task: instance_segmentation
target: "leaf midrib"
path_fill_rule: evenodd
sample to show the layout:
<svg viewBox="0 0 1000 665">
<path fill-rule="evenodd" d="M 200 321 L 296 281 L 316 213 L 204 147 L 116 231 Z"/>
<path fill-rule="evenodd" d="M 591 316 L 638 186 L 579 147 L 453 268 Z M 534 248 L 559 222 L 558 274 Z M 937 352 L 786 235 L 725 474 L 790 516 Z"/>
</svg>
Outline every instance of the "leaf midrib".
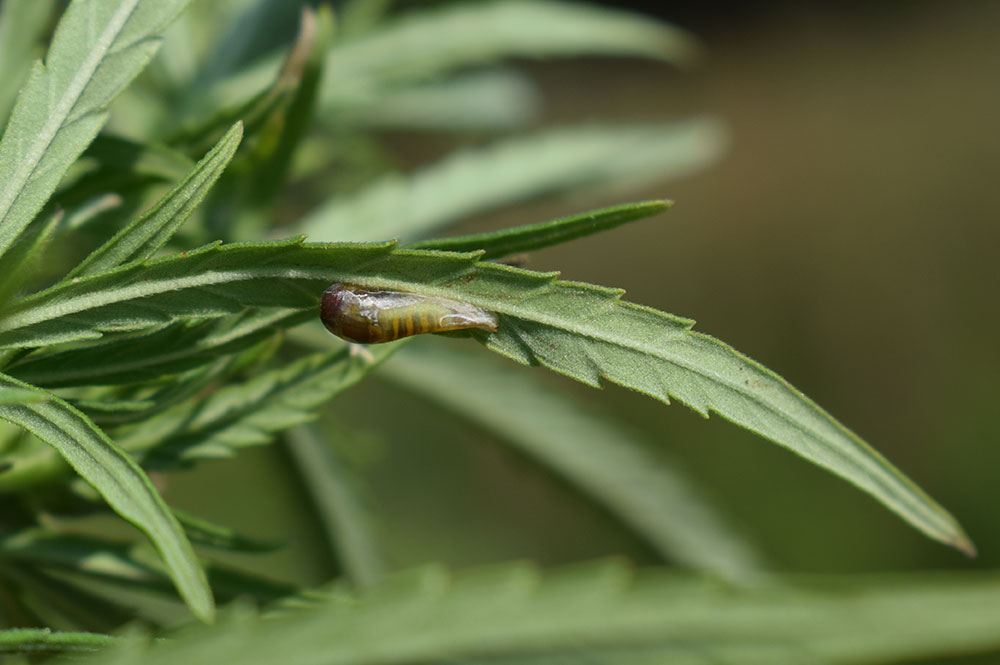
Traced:
<svg viewBox="0 0 1000 665">
<path fill-rule="evenodd" d="M 106 57 L 111 55 L 110 48 L 137 6 L 139 0 L 132 0 L 127 4 L 123 4 L 115 14 L 104 31 L 96 41 L 87 58 L 82 61 L 65 92 L 54 107 L 42 129 L 33 141 L 26 155 L 21 159 L 0 199 L 0 221 L 5 220 L 13 205 L 23 193 L 24 187 L 40 166 L 42 159 L 79 100 L 94 74 Z M 51 71 L 47 71 L 48 76 L 52 76 Z"/>
</svg>

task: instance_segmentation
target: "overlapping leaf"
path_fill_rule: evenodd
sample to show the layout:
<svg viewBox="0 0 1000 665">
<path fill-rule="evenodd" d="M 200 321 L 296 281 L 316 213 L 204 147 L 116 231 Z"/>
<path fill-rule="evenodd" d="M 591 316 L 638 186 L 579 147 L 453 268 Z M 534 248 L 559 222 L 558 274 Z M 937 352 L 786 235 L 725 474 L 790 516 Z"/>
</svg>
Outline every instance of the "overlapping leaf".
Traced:
<svg viewBox="0 0 1000 665">
<path fill-rule="evenodd" d="M 145 66 L 158 46 L 161 33 L 190 0 L 169 0 L 141 3 L 137 0 L 78 0 L 71 4 L 61 20 L 44 64 L 37 62 L 19 96 L 6 131 L 0 144 L 0 255 L 5 252 L 46 202 L 65 172 L 92 140 L 105 122 L 107 105 Z"/>
<path fill-rule="evenodd" d="M 124 449 L 143 452 L 145 466 L 172 466 L 184 461 L 198 458 L 231 456 L 236 448 L 271 442 L 274 433 L 312 420 L 319 406 L 359 381 L 381 360 L 395 350 L 390 346 L 374 350 L 371 357 L 351 356 L 347 349 L 307 356 L 284 367 L 260 373 L 244 383 L 226 386 L 205 399 L 191 400 L 152 418 L 117 438 Z"/>
<path fill-rule="evenodd" d="M 149 258 L 165 244 L 202 201 L 234 155 L 242 136 L 242 123 L 237 122 L 220 140 L 217 144 L 191 172 L 147 212 L 124 228 L 93 252 L 70 272 L 69 277 L 76 277 L 105 271 L 132 260 Z"/>
<path fill-rule="evenodd" d="M 268 338 L 277 330 L 293 326 L 310 318 L 308 313 L 278 309 L 265 311 L 249 310 L 233 317 L 190 323 L 179 322 L 148 334 L 104 343 L 93 347 L 32 356 L 21 362 L 8 367 L 9 374 L 26 382 L 51 388 L 84 385 L 110 385 L 150 380 L 196 368 L 233 353 L 243 350 Z"/>
<path fill-rule="evenodd" d="M 210 622 L 214 616 L 214 602 L 203 571 L 179 524 L 142 469 L 81 413 L 62 400 L 47 394 L 44 402 L 0 405 L 0 418 L 24 428 L 56 449 L 78 474 L 93 486 L 116 512 L 145 532 L 160 553 L 179 592 L 196 616 Z M 31 386 L 0 375 L 0 387 L 31 390 Z"/>
<path fill-rule="evenodd" d="M 393 250 L 392 244 L 332 245 L 291 242 L 215 246 L 163 260 L 134 264 L 56 287 L 20 301 L 0 315 L 0 346 L 27 346 L 97 337 L 105 330 L 139 328 L 181 317 L 204 317 L 239 312 L 245 307 L 283 306 L 313 309 L 322 290 L 331 282 L 347 282 L 462 300 L 498 314 L 499 333 L 480 336 L 492 350 L 524 364 L 540 364 L 596 388 L 605 379 L 668 403 L 672 397 L 704 415 L 714 412 L 795 452 L 857 485 L 929 536 L 972 554 L 974 548 L 952 516 L 866 443 L 779 376 L 716 339 L 691 330 L 692 321 L 620 300 L 623 291 L 580 283 L 559 281 L 555 273 L 536 273 L 497 264 L 477 262 L 477 255 L 415 250 Z"/>
</svg>

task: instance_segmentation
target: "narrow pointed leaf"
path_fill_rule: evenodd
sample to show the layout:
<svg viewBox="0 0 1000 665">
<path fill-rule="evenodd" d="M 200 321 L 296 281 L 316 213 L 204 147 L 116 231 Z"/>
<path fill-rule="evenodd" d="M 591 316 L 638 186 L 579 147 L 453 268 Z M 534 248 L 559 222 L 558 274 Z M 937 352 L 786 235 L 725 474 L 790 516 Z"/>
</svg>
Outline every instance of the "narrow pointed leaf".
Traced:
<svg viewBox="0 0 1000 665">
<path fill-rule="evenodd" d="M 55 631 L 45 628 L 16 628 L 0 631 L 0 654 L 6 655 L 69 654 L 91 653 L 103 650 L 119 641 L 119 637 L 96 633 Z"/>
<path fill-rule="evenodd" d="M 105 122 L 108 104 L 143 68 L 155 53 L 162 31 L 190 0 L 169 0 L 141 3 L 137 0 L 75 0 L 62 17 L 44 64 L 36 63 L 19 95 L 6 131 L 0 144 L 0 256 L 6 251 L 46 202 L 65 172 L 92 140 Z"/>
<path fill-rule="evenodd" d="M 39 391 L 16 387 L 8 386 L 0 386 L 0 406 L 8 406 L 44 402 L 48 397 Z"/>
<path fill-rule="evenodd" d="M 205 519 L 174 508 L 173 512 L 192 541 L 202 545 L 235 552 L 270 552 L 281 548 L 283 543 L 246 536 L 227 526 L 216 524 Z"/>
<path fill-rule="evenodd" d="M 140 589 L 160 594 L 173 594 L 170 579 L 149 551 L 136 545 L 95 536 L 47 531 L 36 528 L 29 528 L 19 532 L 0 535 L 0 559 L 33 564 L 43 568 L 102 581 L 126 588 Z M 208 564 L 206 568 L 211 585 L 222 601 L 249 595 L 258 602 L 270 602 L 294 593 L 296 589 L 290 585 L 274 581 L 218 564 Z"/>
<path fill-rule="evenodd" d="M 242 123 L 237 122 L 183 180 L 148 211 L 116 234 L 69 273 L 69 278 L 101 272 L 132 260 L 149 258 L 166 243 L 206 196 L 234 155 L 242 137 Z"/>
<path fill-rule="evenodd" d="M 714 160 L 720 151 L 721 135 L 718 125 L 705 119 L 663 126 L 589 127 L 561 128 L 507 140 L 484 148 L 462 151 L 408 176 L 389 175 L 352 196 L 337 196 L 308 214 L 295 229 L 315 240 L 346 241 L 374 241 L 397 237 L 414 241 L 441 227 L 509 203 L 588 184 L 602 188 L 627 178 L 631 188 L 698 170 Z"/>
<path fill-rule="evenodd" d="M 116 512 L 146 533 L 161 555 L 179 592 L 194 614 L 204 621 L 211 621 L 214 615 L 214 604 L 204 573 L 178 523 L 142 469 L 82 414 L 62 400 L 50 395 L 43 403 L 0 406 L 0 418 L 24 428 L 56 449 L 71 466 L 100 493 Z M 0 374 L 0 387 L 28 389 L 32 387 Z"/>
<path fill-rule="evenodd" d="M 374 583 L 384 572 L 385 564 L 371 527 L 371 517 L 360 498 L 356 483 L 345 463 L 329 443 L 329 431 L 322 432 L 313 424 L 290 429 L 286 436 L 287 446 L 317 512 L 329 547 L 346 575 L 355 586 L 362 587 Z"/>
<path fill-rule="evenodd" d="M 546 222 L 509 228 L 493 232 L 421 241 L 407 245 L 408 248 L 464 252 L 483 250 L 482 259 L 499 258 L 521 252 L 531 251 L 567 242 L 571 240 L 614 228 L 623 224 L 661 213 L 673 205 L 673 201 L 656 200 L 620 205 L 569 216 Z"/>
<path fill-rule="evenodd" d="M 231 456 L 241 447 L 269 443 L 277 432 L 315 419 L 318 407 L 362 379 L 382 360 L 395 350 L 392 345 L 371 351 L 372 358 L 353 355 L 346 349 L 330 353 L 312 354 L 282 368 L 260 373 L 244 383 L 227 386 L 207 397 L 187 402 L 146 421 L 133 430 L 118 437 L 122 447 L 131 451 L 144 451 L 143 462 L 146 467 L 172 467 L 192 459 Z"/>
<path fill-rule="evenodd" d="M 90 348 L 76 349 L 40 356 L 36 355 L 7 368 L 9 374 L 24 381 L 49 388 L 86 385 L 112 385 L 150 380 L 213 363 L 223 356 L 244 350 L 274 335 L 276 331 L 296 325 L 312 318 L 309 313 L 281 309 L 268 311 L 249 311 L 235 317 L 189 324 L 181 322 L 145 335 L 101 344 Z"/>
<path fill-rule="evenodd" d="M 97 663 L 161 665 L 227 661 L 244 665 L 325 663 L 342 665 L 443 664 L 482 658 L 487 662 L 546 663 L 545 657 L 578 655 L 576 662 L 605 662 L 603 656 L 616 653 L 638 657 L 647 649 L 665 656 L 659 661 L 624 659 L 613 663 L 760 663 L 850 665 L 907 661 L 924 656 L 987 653 L 1000 647 L 998 598 L 1000 582 L 994 572 L 927 581 L 903 577 L 860 582 L 847 578 L 785 579 L 745 589 L 732 589 L 713 582 L 652 571 L 635 573 L 623 564 L 584 565 L 543 574 L 532 565 L 502 565 L 453 575 L 436 566 L 391 576 L 357 597 L 334 597 L 311 608 L 260 619 L 247 612 L 229 616 L 222 630 L 198 627 L 173 639 L 87 661 Z"/>
<path fill-rule="evenodd" d="M 927 535 L 971 554 L 975 549 L 953 517 L 871 447 L 781 377 L 718 340 L 691 330 L 692 321 L 620 300 L 623 291 L 557 279 L 556 273 L 535 273 L 493 263 L 477 263 L 478 255 L 415 250 L 395 250 L 391 244 L 343 245 L 304 244 L 294 241 L 216 246 L 150 263 L 139 262 L 71 283 L 59 285 L 18 302 L 0 316 L 0 346 L 26 346 L 97 337 L 105 330 L 150 326 L 175 317 L 211 316 L 237 312 L 246 307 L 280 306 L 314 309 L 320 294 L 331 282 L 346 282 L 462 300 L 499 315 L 499 333 L 481 336 L 490 349 L 524 364 L 540 364 L 596 388 L 605 379 L 667 403 L 672 397 L 704 415 L 714 412 L 838 474 L 869 493 Z"/>
<path fill-rule="evenodd" d="M 760 572 L 759 560 L 752 548 L 730 529 L 687 479 L 670 467 L 663 457 L 654 455 L 620 423 L 612 423 L 535 382 L 529 374 L 502 365 L 497 360 L 437 344 L 426 343 L 407 347 L 380 368 L 377 375 L 399 384 L 481 426 L 549 468 L 601 504 L 666 557 L 690 567 L 709 570 L 731 580 L 747 580 Z"/>
<path fill-rule="evenodd" d="M 0 70 L 3 74 L 0 78 L 0 126 L 5 125 L 17 93 L 34 60 L 41 54 L 40 43 L 49 25 L 56 6 L 55 0 L 4 0 L 0 5 Z"/>
<path fill-rule="evenodd" d="M 286 71 L 291 65 L 296 67 L 294 91 L 285 107 L 268 119 L 258 151 L 264 153 L 262 162 L 256 165 L 250 193 L 252 200 L 258 205 L 268 204 L 285 183 L 296 149 L 304 138 L 312 119 L 323 62 L 323 56 L 333 36 L 333 14 L 328 5 L 320 5 L 316 12 L 307 6 L 303 6 L 298 40 L 285 65 Z"/>
</svg>

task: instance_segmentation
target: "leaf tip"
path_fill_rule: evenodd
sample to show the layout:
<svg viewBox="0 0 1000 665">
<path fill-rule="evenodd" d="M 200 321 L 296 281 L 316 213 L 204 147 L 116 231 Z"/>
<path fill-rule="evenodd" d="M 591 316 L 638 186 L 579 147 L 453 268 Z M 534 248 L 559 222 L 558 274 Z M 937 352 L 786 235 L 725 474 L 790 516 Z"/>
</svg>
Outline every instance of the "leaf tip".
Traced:
<svg viewBox="0 0 1000 665">
<path fill-rule="evenodd" d="M 958 531 L 947 543 L 971 559 L 977 557 L 978 553 L 976 546 L 964 532 Z"/>
</svg>

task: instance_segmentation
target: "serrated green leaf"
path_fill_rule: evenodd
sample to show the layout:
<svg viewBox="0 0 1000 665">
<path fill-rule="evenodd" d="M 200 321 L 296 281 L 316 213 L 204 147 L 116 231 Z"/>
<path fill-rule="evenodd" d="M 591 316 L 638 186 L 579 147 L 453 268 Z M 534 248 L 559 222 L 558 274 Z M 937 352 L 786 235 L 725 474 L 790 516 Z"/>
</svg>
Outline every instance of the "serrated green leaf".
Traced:
<svg viewBox="0 0 1000 665">
<path fill-rule="evenodd" d="M 178 590 L 195 615 L 205 621 L 211 621 L 214 615 L 214 604 L 204 573 L 178 523 L 142 469 L 80 412 L 55 396 L 38 391 L 48 398 L 42 403 L 0 406 L 0 418 L 23 428 L 55 448 L 72 467 L 97 490 L 117 513 L 146 533 L 161 555 Z M 0 374 L 0 386 L 29 390 L 33 387 Z"/>
<path fill-rule="evenodd" d="M 237 448 L 269 443 L 276 432 L 315 419 L 317 407 L 359 381 L 395 348 L 389 346 L 371 351 L 370 357 L 353 354 L 347 349 L 307 356 L 282 368 L 260 373 L 242 384 L 226 386 L 208 397 L 187 402 L 146 421 L 134 429 L 119 436 L 122 447 L 131 451 L 143 451 L 143 464 L 148 467 L 172 467 L 195 459 L 232 456 Z"/>
<path fill-rule="evenodd" d="M 706 416 L 713 411 L 837 474 L 865 490 L 924 533 L 970 554 L 975 549 L 954 518 L 876 451 L 778 375 L 712 337 L 691 331 L 692 321 L 620 300 L 623 291 L 556 279 L 556 273 L 536 273 L 491 263 L 477 263 L 477 255 L 415 250 L 393 250 L 391 244 L 343 245 L 304 244 L 296 241 L 215 246 L 158 261 L 134 264 L 55 287 L 20 301 L 0 315 L 0 346 L 26 346 L 97 337 L 105 330 L 139 328 L 177 317 L 210 316 L 240 311 L 245 307 L 280 306 L 313 309 L 322 290 L 336 281 L 462 300 L 499 315 L 499 332 L 481 338 L 492 350 L 524 364 L 540 364 L 596 388 L 604 379 L 666 402 L 672 397 Z"/>
<path fill-rule="evenodd" d="M 230 616 L 221 629 L 196 628 L 171 640 L 89 661 L 150 665 L 178 665 L 228 661 L 251 665 L 279 662 L 289 665 L 316 663 L 347 665 L 441 664 L 472 659 L 526 658 L 533 665 L 543 656 L 582 654 L 597 656 L 618 653 L 640 655 L 645 648 L 670 656 L 663 663 L 804 663 L 847 664 L 894 662 L 927 655 L 957 655 L 1000 648 L 998 597 L 1000 584 L 994 572 L 935 580 L 887 578 L 859 583 L 852 579 L 782 580 L 742 590 L 652 570 L 636 574 L 622 564 L 586 565 L 542 575 L 534 566 L 523 564 L 499 566 L 453 575 L 436 566 L 389 577 L 357 598 L 335 597 L 315 607 L 264 619 L 245 612 Z M 760 660 L 767 653 L 784 657 L 776 661 Z"/>
<path fill-rule="evenodd" d="M 355 479 L 329 443 L 330 431 L 321 431 L 313 424 L 290 429 L 285 436 L 288 448 L 319 517 L 328 544 L 348 579 L 356 586 L 368 586 L 384 573 L 385 564 L 370 525 L 370 517 L 359 497 Z"/>
<path fill-rule="evenodd" d="M 72 403 L 100 426 L 107 427 L 118 426 L 145 420 L 191 398 L 209 387 L 222 377 L 235 371 L 238 360 L 230 356 L 176 377 L 160 389 L 137 400 L 130 407 L 127 399 L 120 402 L 104 397 L 90 400 L 73 398 Z"/>
<path fill-rule="evenodd" d="M 7 368 L 9 374 L 24 381 L 49 388 L 86 385 L 110 385 L 151 380 L 211 363 L 222 357 L 248 348 L 275 334 L 279 330 L 297 325 L 311 318 L 309 313 L 281 309 L 265 311 L 251 310 L 230 318 L 192 323 L 180 322 L 145 335 L 110 342 L 87 348 L 79 348 L 47 355 L 35 355 Z"/>
<path fill-rule="evenodd" d="M 533 381 L 531 375 L 505 366 L 493 359 L 429 343 L 408 346 L 381 367 L 376 375 L 399 384 L 498 435 L 505 442 L 553 470 L 609 510 L 667 558 L 691 567 L 712 571 L 727 579 L 747 581 L 761 572 L 759 559 L 753 548 L 734 532 L 683 475 L 674 470 L 662 456 L 652 455 L 643 442 L 622 423 L 611 422 Z"/>
<path fill-rule="evenodd" d="M 0 144 L 0 256 L 7 250 L 46 202 L 65 172 L 97 134 L 107 117 L 106 107 L 121 89 L 127 85 L 149 61 L 158 46 L 160 33 L 190 0 L 170 0 L 142 3 L 137 0 L 77 0 L 70 5 L 59 24 L 44 64 L 36 63 L 25 86 L 21 89 L 6 131 Z"/>
<path fill-rule="evenodd" d="M 309 213 L 294 229 L 316 240 L 347 241 L 383 240 L 396 237 L 414 241 L 447 224 L 493 209 L 503 204 L 587 184 L 600 188 L 626 178 L 632 187 L 698 170 L 714 160 L 720 149 L 721 131 L 716 123 L 705 119 L 661 126 L 589 127 L 559 128 L 506 140 L 489 147 L 459 152 L 410 176 L 392 175 L 383 178 L 353 196 L 336 197 Z"/>
<path fill-rule="evenodd" d="M 76 654 L 100 651 L 118 642 L 121 638 L 97 633 L 55 631 L 45 628 L 16 628 L 0 631 L 0 654 Z"/>
<path fill-rule="evenodd" d="M 536 250 L 614 228 L 623 224 L 661 213 L 673 205 L 673 201 L 655 200 L 620 205 L 569 216 L 545 222 L 504 229 L 498 231 L 448 238 L 426 240 L 406 245 L 412 249 L 426 249 L 465 252 L 483 250 L 482 259 L 499 258 L 517 253 Z"/>
<path fill-rule="evenodd" d="M 234 155 L 242 137 L 242 123 L 237 122 L 183 180 L 148 211 L 120 231 L 73 269 L 67 277 L 73 278 L 105 271 L 127 262 L 151 257 L 159 248 L 163 246 L 206 196 Z"/>
<path fill-rule="evenodd" d="M 33 60 L 40 55 L 40 43 L 48 27 L 56 6 L 55 0 L 6 0 L 0 4 L 0 70 L 3 74 L 0 78 L 0 125 L 5 125 L 10 111 L 15 101 L 16 94 L 31 66 Z"/>
</svg>

